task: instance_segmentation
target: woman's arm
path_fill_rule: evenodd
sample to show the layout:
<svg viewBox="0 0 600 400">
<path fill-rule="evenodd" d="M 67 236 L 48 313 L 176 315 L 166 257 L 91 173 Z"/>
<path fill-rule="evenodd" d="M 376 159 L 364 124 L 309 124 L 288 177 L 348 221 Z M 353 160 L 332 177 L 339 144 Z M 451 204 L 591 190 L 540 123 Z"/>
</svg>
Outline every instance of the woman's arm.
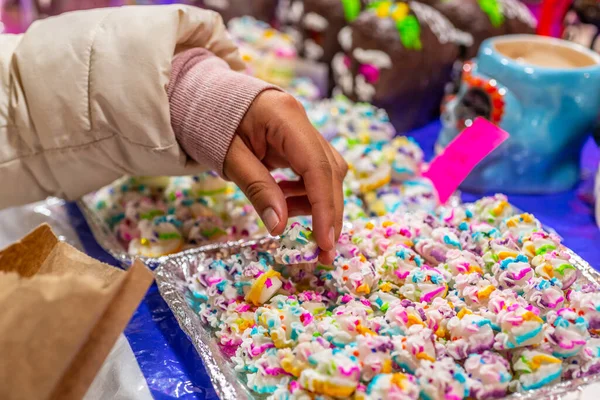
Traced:
<svg viewBox="0 0 600 400">
<path fill-rule="evenodd" d="M 170 79 L 173 57 L 186 50 L 198 47 L 205 48 L 228 63 L 233 70 L 241 70 L 243 65 L 234 44 L 229 40 L 220 16 L 215 13 L 191 7 L 177 5 L 160 7 L 128 7 L 78 12 L 38 21 L 22 36 L 0 35 L 0 181 L 2 185 L 1 208 L 38 200 L 50 195 L 73 199 L 107 184 L 125 174 L 164 175 L 181 175 L 199 171 L 204 167 L 187 156 L 178 143 L 172 128 L 167 90 Z"/>
</svg>

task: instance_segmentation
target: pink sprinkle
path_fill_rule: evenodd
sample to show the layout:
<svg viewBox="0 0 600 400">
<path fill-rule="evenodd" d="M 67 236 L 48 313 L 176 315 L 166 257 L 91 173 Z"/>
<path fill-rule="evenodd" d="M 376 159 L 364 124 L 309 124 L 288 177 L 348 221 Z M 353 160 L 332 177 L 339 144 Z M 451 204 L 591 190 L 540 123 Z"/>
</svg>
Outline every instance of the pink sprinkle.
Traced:
<svg viewBox="0 0 600 400">
<path fill-rule="evenodd" d="M 264 372 L 268 375 L 272 376 L 276 376 L 284 374 L 286 374 L 285 370 L 279 367 L 264 367 Z"/>
<path fill-rule="evenodd" d="M 351 67 L 351 61 L 350 57 L 346 55 L 343 60 L 346 67 L 349 68 Z"/>
<path fill-rule="evenodd" d="M 402 280 L 406 278 L 409 275 L 410 271 L 406 271 L 404 272 L 397 270 L 394 272 L 397 277 Z"/>
<path fill-rule="evenodd" d="M 349 294 L 345 294 L 342 298 L 341 300 L 343 303 L 347 303 L 351 301 L 352 299 L 352 298 Z"/>
<path fill-rule="evenodd" d="M 412 236 L 410 231 L 409 230 L 405 228 L 401 228 L 400 230 L 400 234 L 403 236 L 410 238 Z"/>
<path fill-rule="evenodd" d="M 361 299 L 361 302 L 365 305 L 369 307 L 371 306 L 371 304 L 369 300 L 365 299 Z"/>
<path fill-rule="evenodd" d="M 513 304 L 507 307 L 507 310 L 510 312 L 512 312 L 518 309 L 519 308 L 519 304 L 515 304 L 517 303 Z"/>
<path fill-rule="evenodd" d="M 222 281 L 223 279 L 219 277 L 215 278 L 213 278 L 207 277 L 206 280 L 209 285 L 214 285 Z"/>
<path fill-rule="evenodd" d="M 265 286 L 268 288 L 270 288 L 272 285 L 271 279 L 269 277 L 265 282 Z"/>
<path fill-rule="evenodd" d="M 125 239 L 123 240 L 129 241 L 133 240 L 132 239 L 131 235 L 128 233 L 124 233 L 123 238 Z"/>
<path fill-rule="evenodd" d="M 239 312 L 245 312 L 249 310 L 250 308 L 251 307 L 247 304 L 243 304 L 238 307 L 237 307 L 236 311 Z"/>
<path fill-rule="evenodd" d="M 371 84 L 376 84 L 379 79 L 380 75 L 380 71 L 379 70 L 375 65 L 369 64 L 364 64 L 359 67 L 358 73 L 364 76 L 366 81 Z"/>
<path fill-rule="evenodd" d="M 359 366 L 353 366 L 347 370 L 344 369 L 343 366 L 339 366 L 338 368 L 341 374 L 345 376 L 351 376 L 355 373 L 360 374 L 360 369 L 357 367 Z"/>
<path fill-rule="evenodd" d="M 300 389 L 300 385 L 299 385 L 298 381 L 291 381 L 289 385 L 290 391 L 292 394 L 296 391 Z"/>
<path fill-rule="evenodd" d="M 443 220 L 446 222 L 450 222 L 454 217 L 454 209 L 452 209 L 452 211 L 450 215 L 446 218 Z"/>
<path fill-rule="evenodd" d="M 434 297 L 438 294 L 446 290 L 446 288 L 445 287 L 441 287 L 437 289 L 422 296 L 421 295 L 421 300 L 427 302 L 431 302 Z"/>
<path fill-rule="evenodd" d="M 310 324 L 314 319 L 313 316 L 309 313 L 304 313 L 303 315 L 302 313 L 302 318 L 304 326 L 306 326 Z"/>
</svg>

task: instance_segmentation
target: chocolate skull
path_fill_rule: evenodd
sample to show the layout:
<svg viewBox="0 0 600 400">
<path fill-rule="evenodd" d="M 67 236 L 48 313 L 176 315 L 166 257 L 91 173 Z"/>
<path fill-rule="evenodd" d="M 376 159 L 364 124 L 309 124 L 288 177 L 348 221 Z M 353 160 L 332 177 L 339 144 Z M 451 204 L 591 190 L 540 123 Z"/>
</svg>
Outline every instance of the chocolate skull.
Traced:
<svg viewBox="0 0 600 400">
<path fill-rule="evenodd" d="M 196 0 L 195 2 L 197 6 L 215 11 L 221 14 L 225 23 L 234 18 L 248 15 L 260 20 L 270 23 L 275 22 L 275 16 L 278 0 Z"/>
<path fill-rule="evenodd" d="M 338 39 L 338 35 L 340 31 L 357 17 L 360 12 L 366 8 L 366 6 L 374 0 L 304 0 L 304 7 L 299 29 L 302 35 L 301 52 L 308 59 L 320 62 L 330 63 L 333 58 L 341 49 Z"/>
<path fill-rule="evenodd" d="M 567 13 L 563 22 L 564 28 L 563 38 L 567 40 L 575 42 L 600 53 L 600 1 L 596 0 L 575 0 L 570 9 Z"/>
<path fill-rule="evenodd" d="M 339 38 L 344 50 L 335 56 L 332 65 L 337 87 L 345 94 L 354 100 L 371 102 L 376 106 L 386 109 L 392 122 L 398 131 L 404 132 L 426 124 L 437 115 L 445 84 L 449 80 L 452 67 L 459 54 L 459 46 L 469 44 L 470 36 L 455 29 L 443 15 L 431 7 L 419 2 L 402 3 L 380 2 L 378 6 L 365 11 L 347 28 L 340 32 Z"/>
<path fill-rule="evenodd" d="M 536 21 L 527 7 L 517 0 L 421 0 L 435 8 L 443 14 L 453 23 L 456 28 L 469 33 L 473 36 L 473 45 L 465 49 L 464 58 L 469 59 L 475 56 L 482 42 L 489 37 L 511 34 L 535 33 Z"/>
</svg>

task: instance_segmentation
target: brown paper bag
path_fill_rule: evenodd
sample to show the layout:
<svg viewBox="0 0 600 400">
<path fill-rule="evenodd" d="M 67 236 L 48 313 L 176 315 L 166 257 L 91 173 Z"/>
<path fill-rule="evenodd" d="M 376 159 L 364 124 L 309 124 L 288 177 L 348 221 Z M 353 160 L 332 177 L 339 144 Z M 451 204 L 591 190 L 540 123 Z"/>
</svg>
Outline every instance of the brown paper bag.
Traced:
<svg viewBox="0 0 600 400">
<path fill-rule="evenodd" d="M 83 397 L 113 346 L 139 304 L 153 280 L 153 274 L 138 260 L 127 272 L 102 263 L 87 256 L 65 243 L 58 241 L 48 225 L 42 225 L 20 241 L 0 252 L 0 399 L 6 400 L 53 399 L 79 399 Z"/>
</svg>

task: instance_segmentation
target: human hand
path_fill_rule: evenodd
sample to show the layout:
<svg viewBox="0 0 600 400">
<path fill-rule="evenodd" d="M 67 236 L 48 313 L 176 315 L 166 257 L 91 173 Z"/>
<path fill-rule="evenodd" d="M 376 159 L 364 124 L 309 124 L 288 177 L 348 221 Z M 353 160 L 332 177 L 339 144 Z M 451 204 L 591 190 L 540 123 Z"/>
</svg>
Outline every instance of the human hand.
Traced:
<svg viewBox="0 0 600 400">
<path fill-rule="evenodd" d="M 335 245 L 342 229 L 344 204 L 342 184 L 348 168 L 343 159 L 310 123 L 301 104 L 290 95 L 276 90 L 266 90 L 256 97 L 240 124 L 225 159 L 224 174 L 239 186 L 254 206 L 271 234 L 276 235 L 283 233 L 289 217 L 311 214 L 313 218 L 313 231 L 321 252 L 318 259 L 324 264 L 331 264 L 335 256 Z M 289 167 L 302 179 L 298 182 L 282 182 L 277 185 L 269 170 Z"/>
</svg>

